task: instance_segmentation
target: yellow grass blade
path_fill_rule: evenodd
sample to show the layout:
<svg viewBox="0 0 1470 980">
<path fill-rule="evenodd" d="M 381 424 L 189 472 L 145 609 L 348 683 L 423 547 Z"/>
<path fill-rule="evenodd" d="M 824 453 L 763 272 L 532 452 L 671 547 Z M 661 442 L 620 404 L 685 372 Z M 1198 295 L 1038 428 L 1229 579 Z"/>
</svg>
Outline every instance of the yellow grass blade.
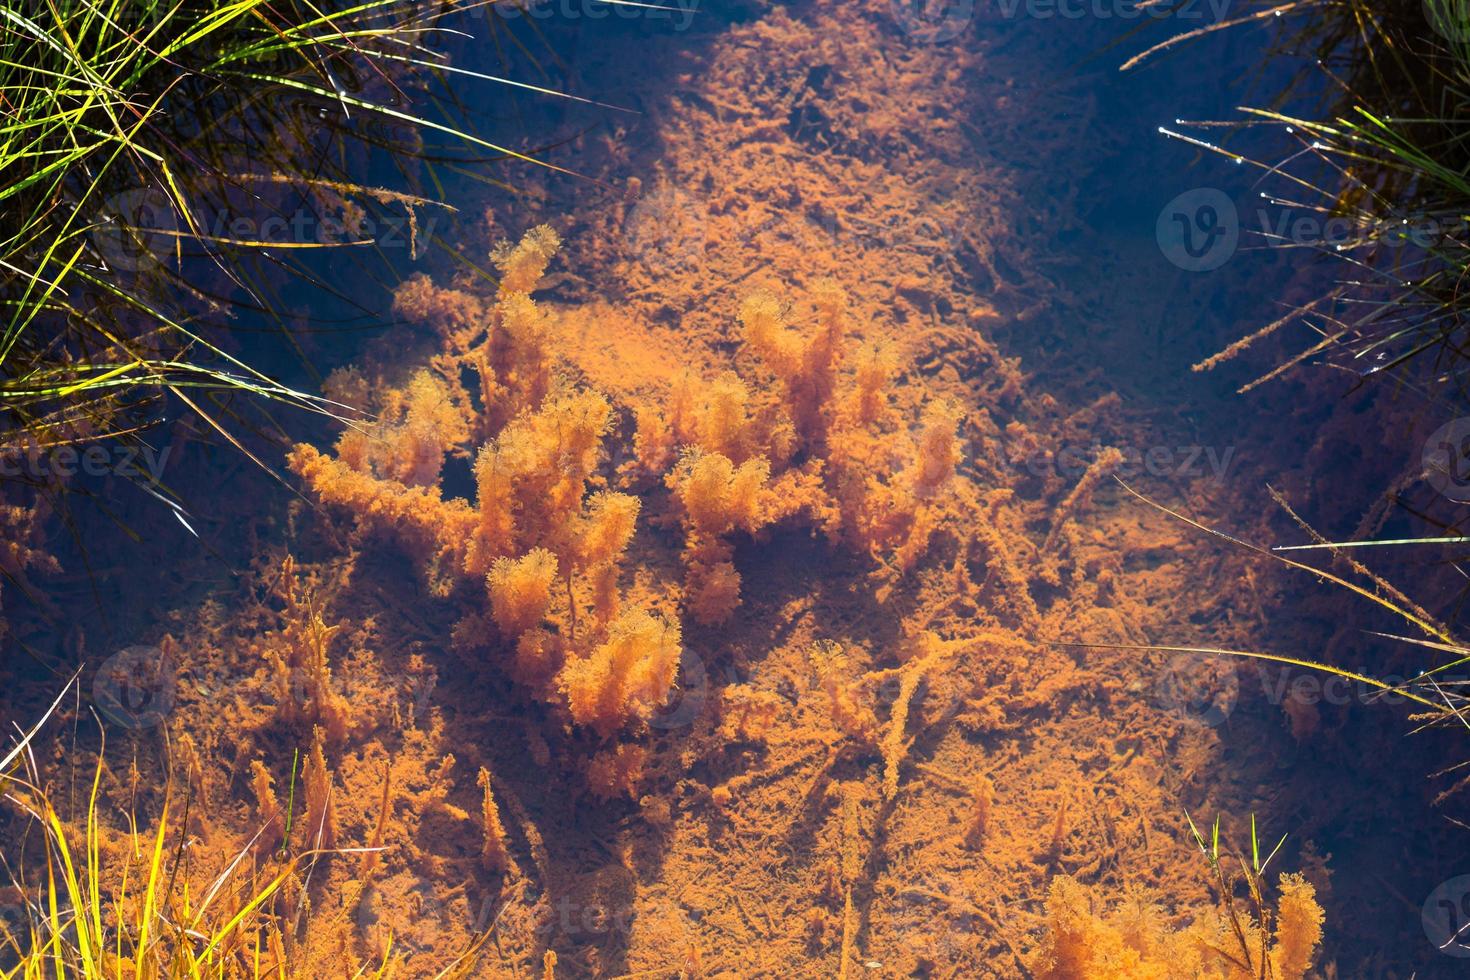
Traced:
<svg viewBox="0 0 1470 980">
<path fill-rule="evenodd" d="M 168 802 L 166 801 L 159 819 L 159 823 L 150 864 L 148 881 L 134 964 L 135 975 L 141 977 L 145 976 L 144 967 L 146 956 L 148 936 L 154 914 L 158 885 L 161 878 L 163 846 L 167 826 Z"/>
</svg>

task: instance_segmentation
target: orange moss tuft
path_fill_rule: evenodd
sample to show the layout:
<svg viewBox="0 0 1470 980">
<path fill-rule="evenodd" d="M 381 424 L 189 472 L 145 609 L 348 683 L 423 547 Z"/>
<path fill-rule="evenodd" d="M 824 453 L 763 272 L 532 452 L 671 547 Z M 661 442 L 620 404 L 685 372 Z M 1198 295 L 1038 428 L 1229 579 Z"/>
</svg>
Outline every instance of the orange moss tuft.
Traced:
<svg viewBox="0 0 1470 980">
<path fill-rule="evenodd" d="M 424 274 L 416 274 L 405 281 L 394 291 L 393 311 L 404 318 L 431 323 L 447 334 L 478 328 L 488 320 L 488 310 L 478 297 L 471 293 L 436 286 Z"/>
<path fill-rule="evenodd" d="M 561 238 L 549 225 L 543 224 L 528 231 L 518 243 L 501 242 L 491 253 L 491 259 L 501 273 L 501 293 L 529 293 L 534 290 L 552 258 L 561 247 Z"/>
<path fill-rule="evenodd" d="M 306 805 L 304 830 L 307 836 L 308 845 L 313 848 L 328 849 L 334 846 L 337 838 L 337 816 L 331 773 L 326 764 L 324 748 L 324 735 L 321 728 L 316 728 L 313 733 L 312 742 L 302 769 L 302 780 Z"/>
<path fill-rule="evenodd" d="M 601 457 L 601 441 L 611 421 L 611 407 L 604 397 L 590 390 L 551 396 L 538 410 L 518 416 L 479 455 L 476 466 L 479 525 L 469 543 L 465 569 L 472 574 L 482 574 L 495 559 L 537 545 L 550 549 L 568 568 L 574 563 L 580 528 L 576 525 L 589 480 Z"/>
<path fill-rule="evenodd" d="M 732 562 L 723 560 L 709 563 L 694 561 L 689 564 L 685 581 L 685 607 L 693 618 L 703 625 L 717 625 L 727 621 L 740 604 L 741 577 Z"/>
<path fill-rule="evenodd" d="M 982 775 L 977 781 L 971 800 L 971 808 L 965 834 L 965 845 L 976 850 L 982 846 L 989 831 L 994 798 L 994 785 L 988 777 Z"/>
<path fill-rule="evenodd" d="M 957 430 L 963 412 L 956 403 L 945 401 L 929 404 L 924 410 L 916 460 L 909 472 L 907 481 L 914 496 L 923 499 L 931 496 L 951 480 L 961 459 Z"/>
<path fill-rule="evenodd" d="M 603 801 L 621 797 L 636 799 L 648 757 L 648 749 L 638 745 L 623 744 L 597 753 L 589 762 L 585 773 L 592 794 Z"/>
<path fill-rule="evenodd" d="M 1314 886 L 1298 873 L 1281 875 L 1274 947 L 1271 954 L 1275 975 L 1282 980 L 1300 980 L 1307 974 L 1323 935 L 1324 912 L 1317 900 Z"/>
<path fill-rule="evenodd" d="M 337 447 L 338 457 L 359 472 L 409 487 L 430 487 L 438 483 L 446 451 L 468 436 L 468 424 L 463 412 L 454 404 L 447 389 L 426 370 L 415 373 L 404 391 L 390 389 L 384 393 L 379 418 L 370 424 L 349 428 L 340 438 Z"/>
<path fill-rule="evenodd" d="M 498 400 L 514 406 L 539 406 L 550 388 L 552 363 L 551 342 L 553 329 L 551 319 L 525 293 L 513 293 L 502 297 L 497 307 L 500 331 L 497 337 L 497 358 L 494 364 L 497 383 L 506 392 Z"/>
<path fill-rule="evenodd" d="M 736 460 L 743 460 L 752 449 L 756 439 L 748 407 L 750 394 L 745 382 L 733 373 L 727 372 L 705 387 L 693 424 L 694 444 L 709 453 L 721 454 Z"/>
<path fill-rule="evenodd" d="M 565 693 L 573 719 L 607 737 L 632 722 L 648 719 L 654 710 L 666 702 L 678 668 L 681 653 L 679 625 L 637 609 L 621 615 L 609 628 L 607 638 L 586 656 L 570 659 L 562 671 L 559 683 Z"/>
<path fill-rule="evenodd" d="M 299 445 L 288 456 L 288 465 L 323 502 L 344 507 L 355 513 L 363 524 L 391 531 L 406 541 L 417 558 L 426 563 L 439 563 L 442 555 L 458 550 L 469 536 L 473 514 L 463 501 L 444 502 L 434 488 L 407 487 L 394 481 L 382 480 L 359 470 L 346 461 L 325 456 L 311 446 Z"/>
<path fill-rule="evenodd" d="M 561 668 L 564 648 L 560 638 L 545 629 L 537 628 L 523 633 L 516 641 L 513 676 L 523 683 L 537 687 L 550 680 Z"/>
<path fill-rule="evenodd" d="M 284 814 L 274 789 L 274 779 L 261 761 L 257 759 L 250 762 L 252 792 L 256 802 L 256 817 L 261 825 L 260 833 L 255 839 L 255 850 L 257 854 L 264 854 L 273 850 L 281 843 L 285 831 Z"/>
<path fill-rule="evenodd" d="M 825 642 L 817 646 L 811 653 L 811 659 L 820 684 L 827 698 L 830 715 L 836 728 L 848 736 L 873 745 L 877 744 L 879 723 L 875 713 L 860 694 L 860 687 L 855 678 L 851 657 L 837 643 Z"/>
<path fill-rule="evenodd" d="M 535 548 L 519 559 L 498 558 L 487 575 L 487 584 L 495 623 L 507 637 L 517 637 L 541 623 L 546 616 L 551 600 L 551 590 L 556 578 L 558 565 L 556 557 L 543 548 Z"/>
<path fill-rule="evenodd" d="M 762 523 L 762 493 L 769 478 L 771 464 L 763 457 L 750 458 L 736 467 L 730 459 L 720 454 L 695 452 L 687 455 L 672 477 L 675 490 L 693 529 L 699 533 L 717 535 L 738 528 L 747 531 L 756 531 Z"/>
<path fill-rule="evenodd" d="M 866 427 L 884 420 L 890 411 L 886 394 L 898 369 L 898 361 L 892 346 L 875 340 L 861 347 L 854 361 L 854 387 L 846 405 L 846 412 L 852 425 Z"/>
<path fill-rule="evenodd" d="M 645 474 L 653 475 L 660 474 L 667 470 L 674 460 L 676 444 L 673 427 L 656 407 L 646 404 L 635 406 L 635 422 L 634 455 L 638 465 Z"/>
<path fill-rule="evenodd" d="M 762 359 L 773 373 L 782 378 L 794 376 L 800 367 L 800 342 L 785 325 L 785 313 L 779 300 L 771 292 L 759 291 L 748 296 L 741 304 L 738 315 L 743 331 L 744 340 Z"/>
<path fill-rule="evenodd" d="M 1269 969 L 1258 961 L 1267 946 L 1258 923 L 1230 920 L 1222 909 L 1179 930 L 1171 929 L 1161 909 L 1142 892 L 1132 891 L 1111 908 L 1104 907 L 1093 891 L 1065 874 L 1052 879 L 1047 900 L 1047 931 L 1040 946 L 1029 956 L 1029 967 L 1038 980 L 1094 980 L 1099 977 L 1131 977 L 1164 980 L 1182 976 L 1202 980 L 1255 980 Z M 1270 974 L 1280 980 L 1303 980 L 1321 937 L 1322 912 L 1311 885 L 1298 875 L 1282 875 L 1275 944 L 1270 951 Z"/>
<path fill-rule="evenodd" d="M 847 296 L 834 280 L 826 279 L 814 285 L 813 300 L 817 310 L 817 328 L 802 334 L 789 328 L 780 302 L 771 293 L 759 292 L 744 300 L 739 312 L 745 341 L 781 383 L 785 407 L 800 437 L 812 446 L 819 446 L 824 439 L 831 420 L 831 405 L 846 332 L 845 319 Z"/>
<path fill-rule="evenodd" d="M 499 809 L 491 790 L 491 776 L 488 770 L 482 767 L 479 771 L 478 784 L 483 789 L 482 818 L 484 838 L 481 854 L 482 861 L 487 869 L 502 873 L 510 869 L 510 858 L 507 835 L 501 819 Z"/>
<path fill-rule="evenodd" d="M 583 570 L 620 561 L 634 535 L 641 502 L 637 497 L 627 494 L 604 491 L 592 496 L 588 502 L 580 533 L 578 564 Z"/>
<path fill-rule="evenodd" d="M 727 741 L 763 741 L 774 728 L 781 711 L 782 699 L 772 692 L 756 690 L 748 685 L 738 684 L 726 687 L 721 699 L 720 735 Z"/>
<path fill-rule="evenodd" d="M 329 650 L 332 640 L 341 630 L 340 624 L 328 626 L 323 619 L 309 585 L 297 585 L 292 558 L 288 556 L 283 562 L 278 593 L 286 605 L 281 629 L 267 634 L 259 645 L 258 654 L 270 668 L 277 717 L 282 723 L 299 729 L 320 728 L 329 744 L 339 744 L 346 738 L 351 724 L 349 701 L 334 685 L 329 662 Z"/>
</svg>

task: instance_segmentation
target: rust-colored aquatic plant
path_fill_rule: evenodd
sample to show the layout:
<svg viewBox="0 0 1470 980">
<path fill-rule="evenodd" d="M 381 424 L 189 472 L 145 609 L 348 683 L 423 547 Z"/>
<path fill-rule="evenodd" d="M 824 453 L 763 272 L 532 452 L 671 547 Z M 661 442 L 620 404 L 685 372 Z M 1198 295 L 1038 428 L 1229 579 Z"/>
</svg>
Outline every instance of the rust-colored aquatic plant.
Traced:
<svg viewBox="0 0 1470 980">
<path fill-rule="evenodd" d="M 1252 855 L 1239 861 L 1239 876 L 1227 871 L 1217 821 L 1212 842 L 1207 843 L 1196 829 L 1195 838 L 1210 867 L 1218 899 L 1217 909 L 1182 928 L 1172 928 L 1158 905 L 1143 891 L 1132 890 L 1117 903 L 1107 903 L 1092 889 L 1063 874 L 1052 880 L 1046 904 L 1049 925 L 1041 946 L 1032 954 L 1030 968 L 1039 980 L 1082 980 L 1118 976 L 1199 978 L 1203 980 L 1304 980 L 1322 939 L 1323 910 L 1317 901 L 1314 886 L 1299 874 L 1281 874 L 1274 910 L 1265 896 L 1265 871 L 1274 853 L 1262 860 L 1252 821 Z M 1242 908 L 1234 894 L 1237 881 L 1245 883 L 1249 908 Z"/>
<path fill-rule="evenodd" d="M 492 254 L 502 279 L 493 298 L 415 278 L 399 289 L 398 310 L 434 325 L 442 339 L 441 352 L 403 384 L 369 366 L 333 376 L 342 400 L 365 406 L 375 417 L 344 432 L 333 455 L 302 444 L 290 453 L 290 466 L 322 502 L 349 511 L 361 531 L 392 537 L 415 559 L 433 590 L 468 604 L 453 639 L 460 649 L 484 651 L 568 723 L 608 741 L 639 732 L 669 699 L 677 682 L 683 631 L 676 609 L 701 626 L 725 623 L 743 601 L 735 545 L 782 523 L 815 528 L 835 542 L 872 554 L 888 583 L 916 562 L 947 518 L 949 495 L 973 493 L 958 476 L 960 411 L 949 402 L 932 402 L 909 418 L 888 404 L 884 388 L 898 367 L 891 349 L 868 345 L 850 357 L 845 295 L 834 282 L 820 282 L 811 291 L 815 329 L 797 329 L 779 298 L 765 291 L 748 298 L 737 314 L 756 368 L 679 375 L 662 398 L 598 391 L 557 358 L 564 316 L 531 297 L 561 243 L 555 232 L 544 226 Z M 683 529 L 681 586 L 645 574 L 630 557 L 641 521 Z M 642 765 L 633 755 L 604 755 L 594 765 L 600 791 L 623 792 Z M 473 499 L 444 494 L 444 465 L 453 456 L 471 464 Z M 897 757 L 900 734 L 885 753 Z"/>
</svg>

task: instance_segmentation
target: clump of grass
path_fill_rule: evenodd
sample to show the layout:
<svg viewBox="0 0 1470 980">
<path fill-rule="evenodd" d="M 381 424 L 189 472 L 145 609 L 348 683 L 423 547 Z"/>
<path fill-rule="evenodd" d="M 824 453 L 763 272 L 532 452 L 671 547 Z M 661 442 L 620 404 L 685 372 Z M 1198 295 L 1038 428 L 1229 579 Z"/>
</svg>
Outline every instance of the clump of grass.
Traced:
<svg viewBox="0 0 1470 980">
<path fill-rule="evenodd" d="M 253 367 L 223 324 L 240 315 L 285 329 L 275 283 L 242 260 L 251 256 L 284 275 L 307 276 L 296 257 L 303 249 L 371 244 L 352 231 L 368 207 L 400 208 L 413 228 L 432 199 L 354 184 L 346 174 L 378 138 L 364 119 L 405 134 L 393 149 L 412 152 L 423 132 L 437 132 L 487 157 L 532 159 L 413 107 L 414 86 L 453 69 L 432 42 L 450 30 L 444 18 L 490 4 L 490 0 L 367 0 L 342 7 L 299 0 L 58 0 L 35 4 L 0 4 L 0 345 L 0 450 L 20 442 L 43 446 L 142 432 L 172 401 L 192 409 L 223 433 L 229 394 L 242 394 L 324 412 L 330 404 L 280 383 Z M 333 241 L 223 233 L 208 220 L 219 213 L 249 213 L 255 224 L 305 208 L 338 211 L 344 231 Z"/>
<path fill-rule="evenodd" d="M 35 832 L 16 836 L 27 844 L 0 857 L 0 894 L 6 895 L 10 915 L 0 915 L 0 978 L 58 976 L 94 980 L 121 978 L 251 978 L 320 975 L 327 962 L 338 976 L 391 977 L 405 965 L 389 938 L 378 960 L 349 964 L 345 949 L 311 941 L 315 919 L 302 913 L 312 865 L 327 854 L 361 853 L 368 849 L 304 850 L 263 865 L 256 861 L 250 842 L 211 880 L 196 888 L 191 884 L 187 799 L 183 818 L 174 823 L 174 795 L 164 786 L 162 809 L 148 830 L 137 811 L 127 815 L 128 827 L 119 846 L 100 817 L 104 765 L 100 751 L 81 816 L 74 821 L 61 813 L 39 772 L 31 747 L 45 723 L 71 689 L 70 684 L 39 723 L 23 734 L 0 761 L 0 800 L 30 822 Z M 436 975 L 437 979 L 474 977 L 482 938 Z M 298 924 L 307 936 L 298 939 Z"/>
<path fill-rule="evenodd" d="M 1259 650 L 1226 649 L 1214 647 L 1084 643 L 1067 645 L 1245 659 L 1279 664 L 1332 675 L 1383 696 L 1394 695 L 1412 704 L 1415 712 L 1410 718 L 1422 728 L 1447 725 L 1470 727 L 1470 689 L 1456 676 L 1470 665 L 1470 645 L 1459 640 L 1451 630 L 1389 582 L 1347 554 L 1353 548 L 1367 546 L 1425 545 L 1428 539 L 1376 542 L 1333 542 L 1318 537 L 1314 544 L 1263 548 L 1210 527 L 1154 501 L 1123 484 L 1125 490 L 1149 506 L 1201 532 L 1295 570 L 1305 572 L 1325 584 L 1354 595 L 1386 611 L 1403 624 L 1408 634 L 1373 633 L 1392 642 L 1407 644 L 1436 655 L 1440 661 L 1402 680 L 1391 682 L 1306 656 L 1278 654 Z M 1348 569 L 1344 575 L 1287 556 L 1307 550 L 1326 552 Z M 1440 797 L 1440 801 L 1470 785 L 1470 780 L 1462 780 Z"/>
<path fill-rule="evenodd" d="M 1290 0 L 1256 0 L 1216 25 L 1170 38 L 1128 61 L 1127 68 L 1206 33 L 1266 21 L 1286 40 L 1277 47 L 1312 57 L 1319 72 L 1300 76 L 1268 106 L 1244 108 L 1242 118 L 1167 128 L 1165 134 L 1261 169 L 1265 197 L 1279 214 L 1329 223 L 1334 232 L 1303 241 L 1287 236 L 1268 245 L 1317 251 L 1340 263 L 1338 282 L 1327 294 L 1196 367 L 1213 368 L 1289 322 L 1306 323 L 1315 341 L 1246 388 L 1281 375 L 1285 369 L 1306 361 L 1325 361 L 1364 378 L 1423 364 L 1412 380 L 1428 384 L 1430 397 L 1462 394 L 1470 350 L 1464 282 L 1470 263 L 1470 7 L 1464 0 Z M 1240 155 L 1229 138 L 1206 138 L 1210 129 L 1272 128 L 1287 144 L 1272 160 Z"/>
</svg>

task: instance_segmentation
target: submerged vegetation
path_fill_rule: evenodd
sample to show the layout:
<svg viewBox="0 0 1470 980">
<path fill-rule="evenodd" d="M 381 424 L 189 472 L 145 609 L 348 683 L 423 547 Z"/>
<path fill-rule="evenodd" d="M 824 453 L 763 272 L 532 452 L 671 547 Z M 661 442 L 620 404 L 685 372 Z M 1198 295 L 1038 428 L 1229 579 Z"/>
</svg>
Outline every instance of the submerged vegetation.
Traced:
<svg viewBox="0 0 1470 980">
<path fill-rule="evenodd" d="M 323 501 L 349 510 L 363 528 L 395 537 L 407 547 L 439 594 L 469 587 L 488 599 L 488 610 L 460 621 L 455 643 L 469 651 L 487 646 L 492 622 L 514 678 L 603 739 L 645 726 L 673 691 L 681 653 L 681 622 L 672 605 L 705 627 L 725 624 L 741 603 L 741 577 L 734 564 L 734 541 L 797 520 L 871 556 L 881 595 L 924 554 L 957 495 L 968 509 L 979 506 L 969 482 L 957 479 L 959 409 L 940 400 L 921 408 L 918 418 L 905 419 L 886 393 L 898 359 L 882 346 L 851 353 L 845 295 L 835 282 L 818 283 L 811 301 L 815 328 L 799 333 L 775 295 L 756 292 L 739 309 L 743 342 L 760 366 L 757 378 L 778 381 L 764 390 L 732 370 L 709 380 L 685 371 L 660 399 L 630 399 L 618 412 L 604 394 L 569 380 L 562 355 L 565 318 L 531 299 L 561 243 L 553 228 L 542 225 L 492 254 L 501 282 L 493 298 L 412 279 L 397 293 L 399 310 L 440 330 L 443 351 L 401 389 L 380 372 L 343 371 L 328 380 L 333 398 L 373 414 L 377 422 L 345 431 L 332 458 L 305 444 L 291 453 L 291 467 Z M 625 591 L 626 557 L 640 518 L 683 527 L 683 588 L 652 597 Z M 641 748 L 595 758 L 589 771 L 598 795 L 636 794 Z M 446 459 L 454 456 L 473 460 L 475 499 L 445 497 L 440 484 Z"/>
<path fill-rule="evenodd" d="M 76 977 L 82 980 L 207 977 L 240 980 L 277 976 L 334 975 L 388 978 L 402 967 L 402 957 L 390 945 L 372 961 L 361 961 L 344 946 L 323 942 L 324 934 L 341 932 L 342 910 L 313 909 L 306 890 L 316 864 L 328 854 L 353 855 L 370 875 L 375 850 L 335 851 L 319 835 L 302 834 L 297 848 L 259 847 L 258 837 L 216 870 L 192 853 L 190 827 L 199 825 L 192 811 L 206 803 L 169 785 L 157 794 L 134 782 L 128 794 L 134 808 L 145 798 L 158 812 L 125 811 L 127 828 L 119 833 L 104 812 L 122 803 L 104 794 L 104 763 L 100 752 L 91 780 L 70 787 L 76 812 L 58 802 L 60 792 L 40 772 L 36 755 L 46 722 L 71 692 L 68 687 L 42 720 L 12 743 L 0 765 L 0 803 L 28 828 L 2 862 L 9 882 L 0 892 L 0 975 L 7 978 Z M 470 948 L 436 976 L 443 978 L 473 977 L 477 950 Z M 361 900 L 361 886 L 347 901 Z"/>
<path fill-rule="evenodd" d="M 366 148 L 322 121 L 370 116 L 429 130 L 443 125 L 406 109 L 411 83 L 444 67 L 426 47 L 448 5 L 369 1 L 332 15 L 301 2 L 161 5 L 54 0 L 46 22 L 15 22 L 57 60 L 10 76 L 27 96 L 56 83 L 12 137 L 36 133 L 34 179 L 8 187 L 23 219 L 1 260 L 12 292 L 0 388 L 12 432 L 45 445 L 145 431 L 169 398 L 193 406 L 229 437 L 230 393 L 260 394 L 335 415 L 333 436 L 297 436 L 285 464 L 304 494 L 278 522 L 247 529 L 250 567 L 233 573 L 231 595 L 161 612 L 139 630 L 173 684 L 157 724 L 131 727 L 125 767 L 95 745 L 7 757 L 0 789 L 27 844 L 7 869 L 25 906 L 19 935 L 0 916 L 0 976 L 240 976 L 518 976 L 897 975 L 1171 976 L 1295 980 L 1309 976 L 1322 944 L 1326 888 L 1295 874 L 1271 883 L 1256 840 L 1236 865 L 1189 824 L 1210 879 L 1180 882 L 1190 849 L 1177 799 L 1210 764 L 1211 734 L 1147 705 L 1134 653 L 1184 615 L 1254 617 L 1242 591 L 1199 599 L 1203 549 L 1106 504 L 1126 444 L 1143 436 L 1115 393 L 1039 392 L 991 333 L 1043 315 L 989 179 L 945 187 L 956 202 L 993 208 L 995 240 L 809 244 L 760 211 L 796 215 L 799 234 L 862 205 L 852 188 L 929 212 L 915 175 L 933 168 L 945 184 L 979 151 L 957 128 L 909 133 L 911 118 L 948 119 L 978 75 L 948 52 L 872 57 L 894 32 L 882 16 L 832 3 L 757 17 L 714 46 L 705 97 L 676 99 L 657 136 L 710 201 L 633 216 L 628 196 L 547 225 L 551 192 L 485 216 L 488 233 L 518 239 L 392 289 L 394 309 L 428 354 L 395 337 L 367 345 L 312 393 L 290 391 L 254 370 L 228 329 L 241 310 L 293 329 L 269 298 L 310 249 L 366 244 L 366 208 L 401 210 L 417 251 L 434 198 L 355 183 Z M 670 282 L 659 260 L 617 253 L 636 222 L 698 225 L 699 282 Z M 215 232 L 242 204 L 276 216 L 305 206 L 335 222 L 329 241 Z M 0 572 L 49 567 L 35 508 L 7 507 Z M 1421 645 L 1460 656 L 1448 633 L 1375 578 L 1356 590 L 1429 632 Z M 1016 472 L 1006 456 L 1092 444 L 1085 466 Z M 1078 642 L 1103 636 L 1128 653 L 1112 661 L 1073 657 Z M 566 234 L 592 262 L 572 273 L 551 272 Z M 64 655 L 86 661 L 112 635 L 71 636 Z M 107 85 L 79 112 L 69 83 L 95 76 Z M 779 231 L 756 244 L 726 232 L 756 219 Z M 1430 674 L 1409 694 L 1443 721 Z M 63 788 L 95 750 L 91 791 Z M 622 177 L 630 151 L 607 140 Z M 497 157 L 513 151 L 455 132 Z"/>
<path fill-rule="evenodd" d="M 1184 928 L 1170 928 L 1167 914 L 1152 896 L 1136 888 L 1115 902 L 1064 874 L 1052 880 L 1046 902 L 1047 934 L 1030 965 L 1037 980 L 1091 980 L 1095 978 L 1160 977 L 1200 980 L 1305 980 L 1321 943 L 1324 916 L 1313 885 L 1300 874 L 1281 874 L 1275 908 L 1267 898 L 1266 871 L 1276 853 L 1262 854 L 1253 819 L 1250 832 L 1251 855 L 1231 854 L 1222 844 L 1220 823 L 1217 818 L 1208 842 L 1190 820 L 1190 831 L 1209 868 L 1218 903 L 1212 915 L 1201 916 Z M 1245 898 L 1237 897 L 1238 886 L 1244 886 Z"/>
</svg>

